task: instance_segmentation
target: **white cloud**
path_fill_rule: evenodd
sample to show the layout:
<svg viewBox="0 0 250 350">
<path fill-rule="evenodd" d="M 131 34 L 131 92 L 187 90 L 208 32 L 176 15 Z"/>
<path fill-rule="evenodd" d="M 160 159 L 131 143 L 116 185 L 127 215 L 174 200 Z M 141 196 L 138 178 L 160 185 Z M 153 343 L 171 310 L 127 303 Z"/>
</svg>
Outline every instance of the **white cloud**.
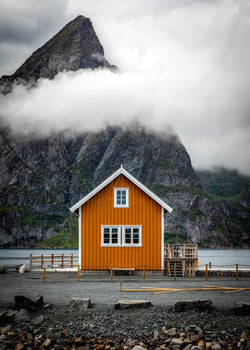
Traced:
<svg viewBox="0 0 250 350">
<path fill-rule="evenodd" d="M 190 154 L 194 166 L 206 168 L 216 165 L 238 168 L 242 172 L 250 174 L 249 154 L 250 149 L 249 96 L 250 86 L 248 62 L 249 52 L 248 40 L 250 32 L 250 4 L 246 1 L 229 0 L 219 1 L 181 1 L 128 0 L 118 5 L 115 0 L 96 1 L 70 0 L 63 3 L 60 10 L 67 20 L 61 27 L 77 15 L 82 14 L 91 18 L 98 36 L 104 47 L 106 57 L 111 64 L 116 64 L 121 70 L 116 74 L 106 71 L 81 71 L 74 73 L 59 74 L 54 81 L 41 80 L 37 88 L 29 91 L 17 86 L 11 94 L 0 98 L 2 119 L 18 129 L 28 130 L 37 129 L 48 132 L 52 129 L 61 130 L 68 128 L 79 130 L 99 129 L 109 123 L 121 124 L 138 119 L 146 125 L 159 130 L 171 125 L 178 134 Z"/>
</svg>

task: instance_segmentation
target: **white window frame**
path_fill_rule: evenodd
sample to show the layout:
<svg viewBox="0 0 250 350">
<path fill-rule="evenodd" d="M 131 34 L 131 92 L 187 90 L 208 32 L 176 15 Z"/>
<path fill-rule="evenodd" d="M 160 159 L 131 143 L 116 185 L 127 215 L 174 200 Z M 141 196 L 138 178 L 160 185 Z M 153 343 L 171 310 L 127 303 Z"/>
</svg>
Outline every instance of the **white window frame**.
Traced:
<svg viewBox="0 0 250 350">
<path fill-rule="evenodd" d="M 122 228 L 122 246 L 125 247 L 142 247 L 142 226 L 140 225 L 123 225 Z M 138 229 L 139 231 L 139 243 L 133 243 L 133 229 Z M 130 243 L 126 243 L 126 229 L 131 229 L 131 236 L 132 242 Z"/>
<path fill-rule="evenodd" d="M 119 225 L 102 225 L 101 228 L 101 246 L 104 247 L 117 247 L 121 246 L 121 226 Z M 111 240 L 110 243 L 104 243 L 104 232 L 107 228 L 111 230 L 111 233 L 110 231 L 109 235 L 112 235 L 112 230 L 114 228 L 116 228 L 118 232 L 118 242 L 113 244 Z M 111 239 L 112 241 L 112 236 Z"/>
<path fill-rule="evenodd" d="M 117 208 L 129 208 L 129 188 L 114 188 L 114 207 Z M 126 193 L 126 204 L 117 204 L 117 192 L 119 191 L 125 191 Z"/>
</svg>

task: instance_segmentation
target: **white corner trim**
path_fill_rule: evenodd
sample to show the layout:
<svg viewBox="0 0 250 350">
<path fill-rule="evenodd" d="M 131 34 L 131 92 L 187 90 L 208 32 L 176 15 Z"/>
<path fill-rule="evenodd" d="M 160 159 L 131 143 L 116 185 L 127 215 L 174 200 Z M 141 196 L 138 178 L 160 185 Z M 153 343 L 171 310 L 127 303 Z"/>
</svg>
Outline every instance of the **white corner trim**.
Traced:
<svg viewBox="0 0 250 350">
<path fill-rule="evenodd" d="M 81 268 L 81 252 L 82 248 L 81 243 L 81 208 L 79 208 L 78 224 L 79 240 L 78 239 L 79 243 L 79 249 L 78 247 L 79 254 L 78 252 L 79 256 L 79 260 L 80 270 Z"/>
<path fill-rule="evenodd" d="M 162 236 L 161 234 L 162 238 L 160 239 L 162 239 L 161 250 L 161 260 L 162 270 L 164 270 L 164 209 L 163 207 L 161 211 L 162 219 L 161 224 Z"/>
</svg>

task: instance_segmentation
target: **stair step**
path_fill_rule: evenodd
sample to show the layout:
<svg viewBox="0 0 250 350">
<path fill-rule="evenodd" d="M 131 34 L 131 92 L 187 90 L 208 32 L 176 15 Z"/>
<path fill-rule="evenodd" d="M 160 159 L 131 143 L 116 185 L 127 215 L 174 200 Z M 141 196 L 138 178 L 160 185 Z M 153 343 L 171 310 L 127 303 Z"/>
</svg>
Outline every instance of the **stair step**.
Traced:
<svg viewBox="0 0 250 350">
<path fill-rule="evenodd" d="M 173 276 L 174 276 L 175 264 L 176 266 L 176 277 L 182 277 L 183 275 L 183 267 L 182 262 L 175 262 L 171 261 L 169 266 L 170 268 L 170 277 Z"/>
</svg>

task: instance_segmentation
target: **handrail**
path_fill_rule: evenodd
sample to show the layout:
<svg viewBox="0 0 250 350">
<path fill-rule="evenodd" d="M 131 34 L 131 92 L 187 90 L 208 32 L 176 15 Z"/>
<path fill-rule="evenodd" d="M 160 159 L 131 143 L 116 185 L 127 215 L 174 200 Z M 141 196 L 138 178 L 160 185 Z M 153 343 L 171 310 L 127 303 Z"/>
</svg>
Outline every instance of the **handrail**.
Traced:
<svg viewBox="0 0 250 350">
<path fill-rule="evenodd" d="M 43 266 L 46 266 L 46 268 L 53 268 L 58 267 L 64 269 L 62 268 L 68 267 L 72 268 L 77 266 L 78 264 L 78 255 L 72 253 L 68 255 L 66 255 L 62 253 L 57 255 L 53 254 L 49 255 L 45 255 L 41 254 L 42 255 L 34 255 L 30 254 L 30 271 L 33 271 L 31 270 L 37 268 L 41 269 L 45 267 Z"/>
<path fill-rule="evenodd" d="M 172 258 L 191 259 L 198 259 L 198 249 L 197 244 L 166 244 L 164 247 L 164 254 L 165 258 L 171 259 Z"/>
</svg>

